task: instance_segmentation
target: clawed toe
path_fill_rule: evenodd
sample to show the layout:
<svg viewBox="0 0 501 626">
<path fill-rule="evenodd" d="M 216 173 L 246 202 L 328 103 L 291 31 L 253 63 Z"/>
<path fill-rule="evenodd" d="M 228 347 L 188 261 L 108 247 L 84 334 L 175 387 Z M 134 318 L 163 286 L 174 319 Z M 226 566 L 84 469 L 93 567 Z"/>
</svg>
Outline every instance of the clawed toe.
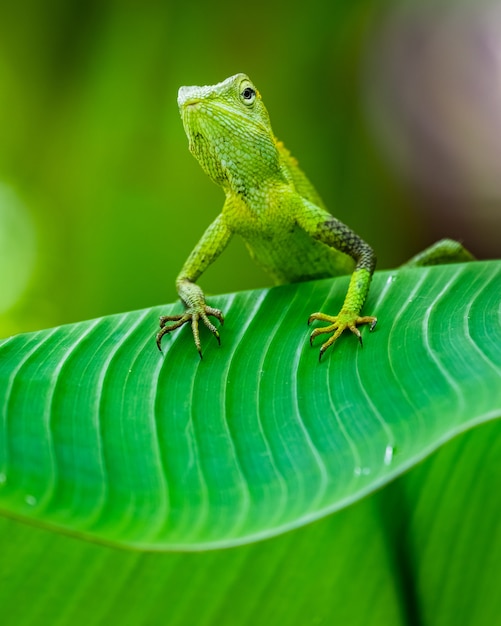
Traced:
<svg viewBox="0 0 501 626">
<path fill-rule="evenodd" d="M 199 320 L 201 319 L 206 327 L 210 330 L 220 345 L 220 336 L 218 331 L 208 318 L 209 315 L 215 317 L 222 325 L 224 322 L 224 317 L 220 310 L 207 306 L 199 310 L 187 310 L 182 314 L 167 316 L 161 316 L 159 321 L 160 329 L 156 336 L 156 345 L 162 353 L 161 342 L 164 335 L 178 329 L 186 323 L 191 322 L 192 331 L 195 345 L 200 357 L 202 358 L 201 344 L 199 336 Z M 169 325 L 168 322 L 174 322 Z"/>
<path fill-rule="evenodd" d="M 312 321 L 320 321 L 329 322 L 328 326 L 314 329 L 310 335 L 310 345 L 313 345 L 313 341 L 318 335 L 333 333 L 329 339 L 321 345 L 319 353 L 319 360 L 321 360 L 323 354 L 340 336 L 347 329 L 351 331 L 357 338 L 363 348 L 362 336 L 357 326 L 368 323 L 370 331 L 374 330 L 377 322 L 377 318 L 369 316 L 360 317 L 350 311 L 341 311 L 338 316 L 331 316 L 320 313 L 315 313 L 310 316 L 308 323 Z"/>
<path fill-rule="evenodd" d="M 205 311 L 206 315 L 210 315 L 216 318 L 223 326 L 224 322 L 224 317 L 222 313 L 219 309 L 217 309 L 210 307 L 206 307 Z"/>
<path fill-rule="evenodd" d="M 331 316 L 320 312 L 316 312 L 316 313 L 311 314 L 308 319 L 308 325 L 310 325 L 312 321 L 322 321 L 326 322 L 335 323 L 337 322 L 337 316 Z"/>
</svg>

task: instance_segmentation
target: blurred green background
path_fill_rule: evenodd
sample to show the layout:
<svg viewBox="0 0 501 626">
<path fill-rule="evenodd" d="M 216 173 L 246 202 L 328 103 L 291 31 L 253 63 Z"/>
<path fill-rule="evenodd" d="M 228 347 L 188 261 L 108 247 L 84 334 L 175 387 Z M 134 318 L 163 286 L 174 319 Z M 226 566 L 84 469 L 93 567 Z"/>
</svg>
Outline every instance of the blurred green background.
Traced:
<svg viewBox="0 0 501 626">
<path fill-rule="evenodd" d="M 396 265 L 441 236 L 458 237 L 481 258 L 500 255 L 500 199 L 501 71 L 501 18 L 497 4 L 390 2 L 386 0 L 288 1 L 239 3 L 44 0 L 0 4 L 0 336 L 172 301 L 176 298 L 174 280 L 186 256 L 223 204 L 223 193 L 205 176 L 189 152 L 175 101 L 180 85 L 212 84 L 240 71 L 247 72 L 263 94 L 275 131 L 301 163 L 334 214 L 371 243 L 378 254 L 380 268 Z M 251 262 L 241 242 L 235 241 L 200 282 L 210 294 L 270 285 L 270 281 Z"/>
</svg>

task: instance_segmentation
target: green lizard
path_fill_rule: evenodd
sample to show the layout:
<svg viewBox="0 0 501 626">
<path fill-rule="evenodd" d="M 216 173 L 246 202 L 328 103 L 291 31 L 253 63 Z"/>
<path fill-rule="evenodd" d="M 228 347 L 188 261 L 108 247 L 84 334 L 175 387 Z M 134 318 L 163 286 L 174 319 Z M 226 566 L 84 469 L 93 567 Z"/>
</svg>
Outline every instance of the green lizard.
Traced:
<svg viewBox="0 0 501 626">
<path fill-rule="evenodd" d="M 190 150 L 210 178 L 224 189 L 226 198 L 222 211 L 206 231 L 186 261 L 176 281 L 177 290 L 185 308 L 184 314 L 160 317 L 160 330 L 157 335 L 157 346 L 161 351 L 161 340 L 164 335 L 190 322 L 196 347 L 202 357 L 198 325 L 201 320 L 220 342 L 219 333 L 208 317 L 213 316 L 222 324 L 224 320 L 220 310 L 207 306 L 204 294 L 196 281 L 206 269 L 222 252 L 234 233 L 242 236 L 254 260 L 279 284 L 308 280 L 351 273 L 351 280 L 340 312 L 334 316 L 318 312 L 311 315 L 308 321 L 326 321 L 327 326 L 314 329 L 310 336 L 310 344 L 317 335 L 330 334 L 329 338 L 321 345 L 319 358 L 347 328 L 362 341 L 358 326 L 367 324 L 372 331 L 377 323 L 376 317 L 360 315 L 376 264 L 376 257 L 371 247 L 356 234 L 328 212 L 318 194 L 287 149 L 274 136 L 267 111 L 256 88 L 245 74 L 237 74 L 214 86 L 180 87 L 178 103 Z M 409 264 L 434 263 L 472 257 L 456 241 L 442 240 L 413 259 Z"/>
</svg>

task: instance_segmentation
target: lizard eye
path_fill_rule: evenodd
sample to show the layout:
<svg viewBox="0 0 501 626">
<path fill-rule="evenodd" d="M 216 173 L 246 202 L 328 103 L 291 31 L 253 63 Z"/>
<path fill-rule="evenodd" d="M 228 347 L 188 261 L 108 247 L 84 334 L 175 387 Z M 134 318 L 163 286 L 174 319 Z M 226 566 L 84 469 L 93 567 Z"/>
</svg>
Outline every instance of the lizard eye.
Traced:
<svg viewBox="0 0 501 626">
<path fill-rule="evenodd" d="M 240 95 L 243 102 L 248 106 L 252 105 L 254 103 L 256 96 L 256 91 L 251 87 L 246 87 L 241 93 Z"/>
</svg>

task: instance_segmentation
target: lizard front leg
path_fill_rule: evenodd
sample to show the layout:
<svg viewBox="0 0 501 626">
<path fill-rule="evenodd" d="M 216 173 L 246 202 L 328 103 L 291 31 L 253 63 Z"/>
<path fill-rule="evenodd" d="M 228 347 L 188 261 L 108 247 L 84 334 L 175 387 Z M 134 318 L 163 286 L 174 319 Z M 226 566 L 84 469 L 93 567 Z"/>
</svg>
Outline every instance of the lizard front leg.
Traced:
<svg viewBox="0 0 501 626">
<path fill-rule="evenodd" d="M 355 266 L 341 310 L 337 315 L 333 316 L 318 312 L 312 314 L 308 320 L 308 325 L 313 321 L 329 322 L 327 326 L 313 330 L 310 336 L 310 343 L 320 334 L 331 334 L 328 340 L 322 344 L 320 349 L 319 360 L 323 354 L 339 337 L 347 329 L 356 335 L 362 346 L 362 339 L 358 326 L 368 324 L 372 332 L 377 322 L 377 318 L 372 316 L 361 316 L 360 312 L 367 297 L 371 280 L 376 264 L 376 258 L 372 248 L 349 228 L 324 210 L 310 205 L 307 212 L 302 212 L 298 221 L 300 225 L 314 238 L 337 250 L 350 256 L 355 260 Z"/>
<path fill-rule="evenodd" d="M 157 333 L 156 342 L 161 352 L 161 342 L 164 335 L 177 329 L 186 323 L 190 321 L 195 345 L 200 356 L 202 358 L 201 344 L 199 334 L 199 321 L 201 320 L 220 342 L 219 333 L 207 316 L 212 316 L 218 319 L 222 325 L 224 321 L 223 315 L 220 310 L 207 306 L 203 291 L 195 282 L 200 276 L 225 248 L 231 238 L 232 233 L 225 223 L 221 213 L 208 228 L 186 261 L 176 281 L 176 285 L 179 296 L 186 310 L 182 314 L 170 316 L 161 316 L 160 321 L 161 330 Z"/>
</svg>

